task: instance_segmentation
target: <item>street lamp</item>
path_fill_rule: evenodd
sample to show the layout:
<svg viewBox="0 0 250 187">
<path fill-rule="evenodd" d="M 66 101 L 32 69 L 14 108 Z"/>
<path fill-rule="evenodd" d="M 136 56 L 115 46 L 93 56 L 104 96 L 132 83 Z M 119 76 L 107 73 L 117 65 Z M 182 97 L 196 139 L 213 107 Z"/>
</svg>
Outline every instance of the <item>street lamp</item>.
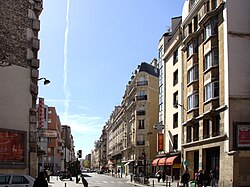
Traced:
<svg viewBox="0 0 250 187">
<path fill-rule="evenodd" d="M 48 85 L 50 82 L 50 80 L 49 80 L 44 77 L 40 78 L 37 80 L 39 81 L 41 80 L 44 79 L 44 85 Z"/>
<path fill-rule="evenodd" d="M 178 108 L 178 106 L 182 107 L 186 112 L 187 110 L 182 104 L 176 103 L 172 106 L 174 106 L 174 108 Z"/>
</svg>

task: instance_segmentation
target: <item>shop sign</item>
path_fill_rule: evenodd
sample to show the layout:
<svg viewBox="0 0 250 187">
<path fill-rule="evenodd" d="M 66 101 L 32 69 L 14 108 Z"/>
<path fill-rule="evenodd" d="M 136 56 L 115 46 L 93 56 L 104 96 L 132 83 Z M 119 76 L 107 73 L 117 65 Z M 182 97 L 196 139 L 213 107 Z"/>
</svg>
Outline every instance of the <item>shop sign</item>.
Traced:
<svg viewBox="0 0 250 187">
<path fill-rule="evenodd" d="M 50 138 L 57 138 L 57 131 L 53 130 L 45 129 L 41 132 L 41 136 L 43 137 Z"/>
<path fill-rule="evenodd" d="M 235 124 L 234 122 L 235 134 L 235 139 L 234 144 L 235 142 L 235 147 L 239 149 L 250 149 L 250 123 L 244 122 L 236 122 Z"/>
<path fill-rule="evenodd" d="M 162 133 L 158 133 L 158 151 L 164 151 L 164 145 L 163 147 L 164 143 L 164 138 Z"/>
</svg>

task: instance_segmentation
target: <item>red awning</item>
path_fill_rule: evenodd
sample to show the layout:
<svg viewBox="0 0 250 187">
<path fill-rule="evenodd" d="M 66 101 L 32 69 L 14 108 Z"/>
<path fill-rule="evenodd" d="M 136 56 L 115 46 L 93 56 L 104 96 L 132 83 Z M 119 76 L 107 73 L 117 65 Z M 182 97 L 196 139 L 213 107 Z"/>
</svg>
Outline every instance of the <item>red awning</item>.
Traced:
<svg viewBox="0 0 250 187">
<path fill-rule="evenodd" d="M 164 158 L 160 158 L 158 162 L 158 166 L 162 166 L 166 165 L 166 160 L 167 158 L 165 156 Z"/>
<path fill-rule="evenodd" d="M 152 165 L 153 166 L 157 166 L 158 164 L 158 160 L 159 162 L 160 158 L 157 158 L 153 160 Z"/>
<path fill-rule="evenodd" d="M 171 156 L 173 157 L 168 157 L 166 161 L 166 165 L 173 165 L 174 161 L 177 157 L 178 156 Z"/>
</svg>

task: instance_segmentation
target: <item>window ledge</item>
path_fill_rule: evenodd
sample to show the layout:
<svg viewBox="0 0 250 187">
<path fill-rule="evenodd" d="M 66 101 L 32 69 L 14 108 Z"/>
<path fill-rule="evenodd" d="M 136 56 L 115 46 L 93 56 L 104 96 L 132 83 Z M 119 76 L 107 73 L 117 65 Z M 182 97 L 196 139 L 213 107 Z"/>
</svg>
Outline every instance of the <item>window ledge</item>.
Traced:
<svg viewBox="0 0 250 187">
<path fill-rule="evenodd" d="M 213 101 L 214 100 L 220 99 L 219 98 L 219 96 L 211 98 L 204 102 L 204 104 L 207 104 Z"/>
<path fill-rule="evenodd" d="M 188 113 L 192 113 L 191 112 L 198 109 L 200 107 L 195 107 L 190 109 L 186 112 Z"/>
<path fill-rule="evenodd" d="M 217 65 L 213 65 L 207 69 L 203 71 L 203 74 L 205 74 L 210 71 L 212 70 L 210 69 L 218 68 L 219 66 L 219 64 L 215 64 Z"/>
<path fill-rule="evenodd" d="M 194 83 L 198 82 L 199 80 L 200 79 L 196 79 L 192 81 L 187 84 L 187 87 Z"/>
</svg>

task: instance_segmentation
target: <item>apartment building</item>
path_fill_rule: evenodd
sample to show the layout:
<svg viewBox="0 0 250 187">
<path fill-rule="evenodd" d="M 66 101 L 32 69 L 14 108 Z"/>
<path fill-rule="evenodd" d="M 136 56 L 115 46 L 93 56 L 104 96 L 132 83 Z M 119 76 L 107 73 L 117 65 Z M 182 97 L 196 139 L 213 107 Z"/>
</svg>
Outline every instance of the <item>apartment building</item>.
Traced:
<svg viewBox="0 0 250 187">
<path fill-rule="evenodd" d="M 151 64 L 143 62 L 138 67 L 133 73 L 126 87 L 125 93 L 123 97 L 121 106 L 117 107 L 116 108 L 111 117 L 108 125 L 108 155 L 112 165 L 112 163 L 121 168 L 120 171 L 127 175 L 132 173 L 137 174 L 141 173 L 148 174 L 152 174 L 152 162 L 156 155 L 156 130 L 152 127 L 158 122 L 158 80 L 159 70 L 152 64 L 156 64 L 156 60 L 154 59 Z"/>
<path fill-rule="evenodd" d="M 62 148 L 61 155 L 62 159 L 61 168 L 62 171 L 66 171 L 69 162 L 75 160 L 75 156 L 74 143 L 73 137 L 71 131 L 71 127 L 67 125 L 62 125 L 61 140 L 62 138 Z M 60 144 L 59 145 L 60 147 Z"/>
<path fill-rule="evenodd" d="M 62 147 L 62 141 L 63 143 L 61 136 L 62 128 L 59 116 L 57 115 L 56 108 L 54 107 L 49 107 L 48 114 L 48 127 L 50 134 L 49 132 L 48 139 L 48 146 L 46 162 L 45 161 L 44 166 L 54 173 L 54 174 L 61 170 L 62 169 L 61 164 L 63 160 L 62 153 L 63 155 L 64 151 Z"/>
<path fill-rule="evenodd" d="M 43 171 L 44 167 L 44 163 L 46 162 L 46 159 L 48 147 L 48 137 L 50 133 L 49 134 L 48 123 L 48 107 L 44 102 L 44 98 L 39 98 L 39 101 L 37 105 L 38 114 L 37 125 L 37 133 L 38 131 L 37 138 L 37 146 L 38 164 L 38 172 Z"/>
<path fill-rule="evenodd" d="M 28 174 L 34 177 L 37 176 L 38 170 L 36 125 L 37 125 L 36 103 L 38 91 L 38 82 L 39 74 L 38 70 L 39 66 L 39 61 L 38 57 L 39 45 L 38 33 L 40 29 L 40 22 L 39 17 L 42 11 L 42 0 L 26 0 L 20 1 L 11 0 L 7 1 L 1 1 L 0 6 L 0 77 L 1 81 L 0 85 L 1 89 L 0 96 L 0 119 L 1 123 L 0 128 L 0 173 L 23 173 Z"/>
<path fill-rule="evenodd" d="M 183 112 L 183 108 L 178 108 L 178 106 L 182 106 L 183 98 L 183 83 L 182 78 L 183 76 L 181 44 L 182 39 L 181 36 L 181 21 L 181 17 L 176 17 L 171 19 L 171 30 L 167 30 L 163 35 L 159 42 L 158 47 L 158 52 L 159 56 L 158 65 L 160 70 L 159 87 L 159 122 L 163 128 L 158 130 L 158 138 L 163 135 L 163 142 L 158 141 L 158 154 L 156 158 L 153 162 L 153 166 L 155 166 L 157 170 L 162 169 L 169 176 L 173 179 L 178 180 L 180 177 L 182 169 L 181 161 L 182 129 Z"/>
<path fill-rule="evenodd" d="M 237 1 L 225 0 L 189 0 L 184 3 L 182 17 L 183 39 L 182 52 L 183 50 L 183 65 L 184 77 L 183 81 L 184 93 L 183 108 L 185 108 L 184 115 L 184 124 L 183 161 L 190 173 L 192 178 L 194 178 L 194 173 L 201 169 L 206 172 L 213 171 L 219 186 L 250 186 L 250 174 L 248 164 L 250 156 L 250 140 L 249 136 L 250 128 L 250 88 L 248 78 L 250 72 L 249 57 L 249 40 L 250 32 L 248 11 L 250 6 L 250 1 L 246 0 Z"/>
<path fill-rule="evenodd" d="M 106 125 L 107 133 L 107 147 L 108 169 L 111 171 L 117 171 L 118 169 L 123 172 L 122 161 L 122 151 L 125 149 L 126 145 L 125 139 L 126 131 L 126 127 L 125 129 L 126 122 L 124 118 L 123 119 L 124 114 L 121 106 L 116 106 L 111 114 L 109 119 Z"/>
</svg>

